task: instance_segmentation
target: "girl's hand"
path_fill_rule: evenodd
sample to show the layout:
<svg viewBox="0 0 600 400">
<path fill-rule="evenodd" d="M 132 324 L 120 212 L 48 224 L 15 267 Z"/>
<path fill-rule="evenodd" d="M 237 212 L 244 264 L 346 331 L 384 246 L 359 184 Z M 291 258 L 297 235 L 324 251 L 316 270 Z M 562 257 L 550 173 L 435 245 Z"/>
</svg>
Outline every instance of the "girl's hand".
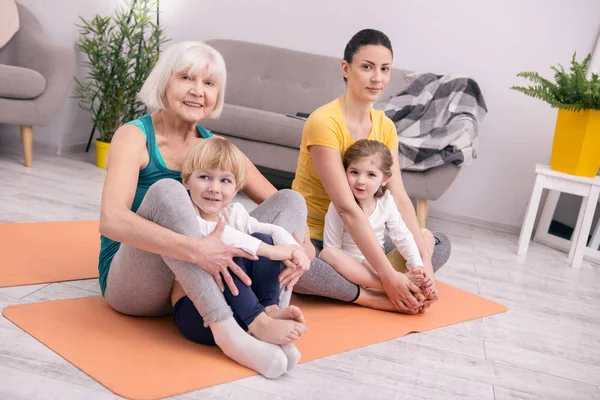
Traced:
<svg viewBox="0 0 600 400">
<path fill-rule="evenodd" d="M 421 286 L 422 291 L 425 296 L 429 296 L 430 292 L 433 292 L 435 289 L 434 285 L 434 281 L 430 275 L 428 275 L 424 270 L 423 272 L 423 282 Z"/>
</svg>

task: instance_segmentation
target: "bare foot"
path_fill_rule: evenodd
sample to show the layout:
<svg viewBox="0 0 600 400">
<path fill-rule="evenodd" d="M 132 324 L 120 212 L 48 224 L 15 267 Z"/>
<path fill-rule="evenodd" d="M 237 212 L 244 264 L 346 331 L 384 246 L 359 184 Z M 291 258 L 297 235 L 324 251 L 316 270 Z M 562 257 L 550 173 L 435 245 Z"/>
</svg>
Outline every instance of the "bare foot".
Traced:
<svg viewBox="0 0 600 400">
<path fill-rule="evenodd" d="M 265 342 L 280 345 L 288 344 L 298 339 L 303 334 L 307 332 L 307 327 L 303 324 L 299 322 L 287 319 L 273 319 L 264 312 L 259 314 L 249 326 L 248 332 L 258 339 Z"/>
<path fill-rule="evenodd" d="M 405 274 L 411 282 L 420 288 L 424 282 L 425 278 L 423 271 L 421 268 L 415 268 L 410 271 L 406 273 Z"/>
<path fill-rule="evenodd" d="M 289 306 L 281 309 L 278 305 L 272 305 L 265 308 L 265 313 L 270 317 L 274 319 L 294 320 L 303 324 L 305 323 L 305 319 L 303 313 L 298 307 L 294 306 Z"/>
<path fill-rule="evenodd" d="M 359 297 L 354 303 L 367 307 L 380 310 L 410 314 L 415 314 L 419 311 L 414 309 L 414 312 L 402 312 L 395 307 L 388 297 L 383 291 L 374 289 L 362 289 L 360 293 Z"/>
</svg>

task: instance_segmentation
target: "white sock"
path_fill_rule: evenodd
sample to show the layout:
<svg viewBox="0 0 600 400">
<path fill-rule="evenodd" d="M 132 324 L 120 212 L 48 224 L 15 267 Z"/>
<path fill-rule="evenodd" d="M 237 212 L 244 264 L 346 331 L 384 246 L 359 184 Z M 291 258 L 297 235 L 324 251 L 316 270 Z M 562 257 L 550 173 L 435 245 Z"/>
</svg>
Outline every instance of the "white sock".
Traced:
<svg viewBox="0 0 600 400">
<path fill-rule="evenodd" d="M 287 358 L 287 370 L 288 372 L 295 368 L 299 361 L 301 357 L 301 355 L 299 351 L 293 343 L 282 345 L 280 346 Z"/>
<path fill-rule="evenodd" d="M 228 319 L 210 324 L 211 329 L 216 343 L 227 356 L 238 363 L 254 370 L 258 372 L 266 378 L 273 379 L 278 377 L 285 373 L 288 366 L 288 358 L 280 346 L 260 341 L 249 334 L 242 329 L 232 316 Z"/>
<path fill-rule="evenodd" d="M 284 308 L 289 306 L 291 300 L 292 290 L 287 290 L 285 287 L 281 289 L 279 299 L 279 304 L 278 304 L 280 308 Z"/>
<path fill-rule="evenodd" d="M 286 356 L 288 361 L 287 366 L 287 371 L 290 371 L 295 368 L 301 358 L 301 354 L 293 343 L 290 343 L 285 345 L 281 345 L 281 347 Z M 279 305 L 280 308 L 284 308 L 289 306 L 291 300 L 292 290 L 288 290 L 284 287 L 280 292 Z"/>
</svg>

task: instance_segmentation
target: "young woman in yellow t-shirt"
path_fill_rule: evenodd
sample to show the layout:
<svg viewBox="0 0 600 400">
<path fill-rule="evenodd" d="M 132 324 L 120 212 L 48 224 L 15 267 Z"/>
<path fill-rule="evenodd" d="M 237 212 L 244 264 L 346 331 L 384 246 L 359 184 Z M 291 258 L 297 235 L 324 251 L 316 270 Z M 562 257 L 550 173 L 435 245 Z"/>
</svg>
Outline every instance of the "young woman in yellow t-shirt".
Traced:
<svg viewBox="0 0 600 400">
<path fill-rule="evenodd" d="M 308 210 L 308 224 L 313 242 L 318 252 L 322 247 L 324 220 L 330 201 L 334 204 L 350 234 L 366 259 L 380 276 L 384 291 L 361 288 L 345 279 L 322 260 L 315 258 L 310 269 L 300 280 L 294 290 L 301 293 L 320 295 L 379 309 L 393 310 L 412 314 L 421 311 L 437 300 L 437 291 L 434 284 L 432 293 L 425 299 L 420 290 L 402 274 L 395 271 L 379 244 L 366 216 L 357 203 L 348 184 L 342 161 L 342 157 L 346 149 L 357 140 L 366 139 L 381 141 L 390 149 L 394 159 L 393 173 L 387 186 L 393 196 L 402 217 L 414 237 L 423 260 L 426 273 L 433 277 L 432 256 L 436 240 L 429 231 L 421 232 L 415 211 L 403 185 L 398 162 L 398 146 L 396 129 L 392 121 L 382 111 L 374 110 L 371 106 L 383 92 L 389 82 L 392 65 L 393 53 L 390 41 L 386 35 L 376 30 L 366 29 L 357 33 L 346 46 L 342 63 L 342 76 L 347 85 L 345 93 L 339 98 L 315 110 L 308 119 L 304 127 L 298 164 L 292 188 L 304 195 Z"/>
</svg>

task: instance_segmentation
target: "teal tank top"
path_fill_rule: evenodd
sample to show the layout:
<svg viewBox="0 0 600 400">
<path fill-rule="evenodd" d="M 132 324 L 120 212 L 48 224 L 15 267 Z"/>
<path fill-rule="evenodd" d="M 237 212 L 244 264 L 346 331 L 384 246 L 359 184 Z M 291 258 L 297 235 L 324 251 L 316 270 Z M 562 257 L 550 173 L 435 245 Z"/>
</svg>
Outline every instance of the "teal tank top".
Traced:
<svg viewBox="0 0 600 400">
<path fill-rule="evenodd" d="M 133 212 L 137 211 L 146 193 L 150 186 L 161 179 L 170 178 L 175 179 L 181 182 L 181 175 L 180 171 L 168 169 L 161 155 L 155 139 L 155 134 L 152 122 L 151 115 L 147 114 L 140 118 L 128 123 L 136 126 L 146 134 L 146 141 L 149 157 L 149 161 L 147 166 L 139 172 L 138 181 L 134 198 L 131 208 Z M 98 268 L 99 270 L 99 283 L 103 295 L 106 288 L 106 281 L 112 260 L 114 256 L 120 247 L 120 243 L 101 235 L 100 239 L 101 243 Z M 197 125 L 197 129 L 200 136 L 205 139 L 213 136 L 212 133 L 199 125 Z"/>
</svg>

